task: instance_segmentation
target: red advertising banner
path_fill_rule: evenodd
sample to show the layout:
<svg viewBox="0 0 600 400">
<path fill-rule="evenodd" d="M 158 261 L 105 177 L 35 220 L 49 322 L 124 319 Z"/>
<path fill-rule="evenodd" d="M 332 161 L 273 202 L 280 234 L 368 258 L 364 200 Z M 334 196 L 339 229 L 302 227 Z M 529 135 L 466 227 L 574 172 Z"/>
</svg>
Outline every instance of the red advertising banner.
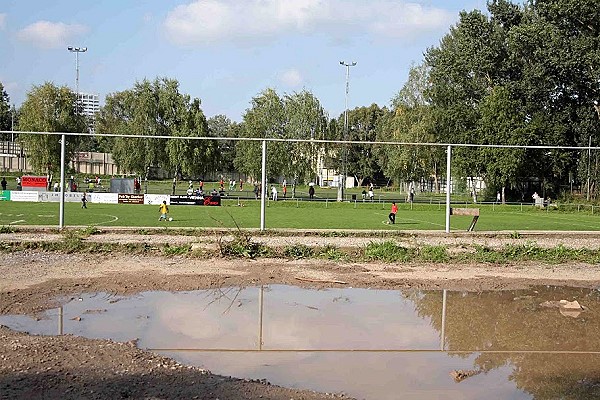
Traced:
<svg viewBox="0 0 600 400">
<path fill-rule="evenodd" d="M 47 186 L 47 177 L 45 176 L 22 176 L 21 185 L 23 188 L 28 187 L 41 187 L 46 188 Z"/>
</svg>

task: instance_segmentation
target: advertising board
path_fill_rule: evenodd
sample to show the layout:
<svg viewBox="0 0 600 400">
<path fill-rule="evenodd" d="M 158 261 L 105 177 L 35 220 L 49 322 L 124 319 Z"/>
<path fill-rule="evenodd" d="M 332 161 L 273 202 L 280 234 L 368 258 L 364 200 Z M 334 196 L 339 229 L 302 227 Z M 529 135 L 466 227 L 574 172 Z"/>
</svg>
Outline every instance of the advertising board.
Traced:
<svg viewBox="0 0 600 400">
<path fill-rule="evenodd" d="M 39 192 L 37 191 L 11 191 L 10 198 L 11 201 L 32 202 L 38 202 L 39 200 Z"/>
<path fill-rule="evenodd" d="M 182 205 L 217 206 L 221 205 L 221 196 L 198 196 L 177 195 L 173 196 L 170 196 L 170 205 Z"/>
<path fill-rule="evenodd" d="M 144 204 L 144 195 L 142 194 L 137 194 L 119 193 L 118 196 L 118 203 L 123 204 Z"/>
<path fill-rule="evenodd" d="M 167 204 L 170 204 L 170 196 L 168 195 L 154 194 L 145 194 L 144 197 L 144 204 L 155 205 L 163 204 L 161 203 L 165 200 Z"/>
<path fill-rule="evenodd" d="M 21 181 L 21 186 L 24 188 L 30 188 L 28 187 L 35 188 L 46 188 L 48 180 L 46 176 L 22 176 Z"/>
<path fill-rule="evenodd" d="M 39 192 L 39 202 L 60 202 L 60 192 Z M 64 195 L 65 202 L 77 202 L 81 201 L 81 198 L 83 193 L 79 192 L 65 192 Z"/>
<path fill-rule="evenodd" d="M 88 193 L 88 200 L 90 203 L 113 204 L 117 204 L 119 201 L 119 194 L 117 193 L 99 193 L 96 192 L 92 193 Z"/>
</svg>

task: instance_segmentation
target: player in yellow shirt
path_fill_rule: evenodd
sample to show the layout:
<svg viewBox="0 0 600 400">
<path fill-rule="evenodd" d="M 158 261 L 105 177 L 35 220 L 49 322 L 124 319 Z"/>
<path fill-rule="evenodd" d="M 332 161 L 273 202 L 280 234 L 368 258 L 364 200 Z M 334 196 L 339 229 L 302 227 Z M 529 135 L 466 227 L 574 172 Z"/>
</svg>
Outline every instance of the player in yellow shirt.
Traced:
<svg viewBox="0 0 600 400">
<path fill-rule="evenodd" d="M 168 221 L 168 214 L 169 210 L 165 200 L 159 207 L 159 210 L 160 214 L 159 221 L 163 220 Z"/>
</svg>

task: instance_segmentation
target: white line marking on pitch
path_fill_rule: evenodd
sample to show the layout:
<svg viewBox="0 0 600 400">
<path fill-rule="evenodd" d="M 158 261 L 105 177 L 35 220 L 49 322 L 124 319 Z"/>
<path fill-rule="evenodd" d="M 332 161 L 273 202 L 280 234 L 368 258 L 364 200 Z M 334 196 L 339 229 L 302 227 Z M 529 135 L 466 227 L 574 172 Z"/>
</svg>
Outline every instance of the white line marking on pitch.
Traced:
<svg viewBox="0 0 600 400">
<path fill-rule="evenodd" d="M 119 218 L 117 216 L 106 214 L 96 214 L 94 215 L 98 215 L 105 216 L 113 218 L 112 219 L 108 221 L 105 221 L 97 222 L 97 224 L 101 224 L 110 223 L 116 222 Z"/>
<path fill-rule="evenodd" d="M 21 222 L 25 222 L 25 220 L 18 220 L 16 221 L 11 222 L 8 224 L 16 224 Z"/>
</svg>

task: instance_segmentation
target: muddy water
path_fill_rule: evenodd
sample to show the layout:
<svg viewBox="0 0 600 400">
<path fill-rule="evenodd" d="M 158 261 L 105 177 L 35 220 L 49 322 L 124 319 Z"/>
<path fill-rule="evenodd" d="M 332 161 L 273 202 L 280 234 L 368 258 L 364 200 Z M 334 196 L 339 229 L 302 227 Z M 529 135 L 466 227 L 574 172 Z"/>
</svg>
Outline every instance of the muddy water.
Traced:
<svg viewBox="0 0 600 400">
<path fill-rule="evenodd" d="M 479 399 L 484 397 L 510 399 L 600 398 L 600 292 L 588 289 L 541 287 L 526 290 L 475 293 L 443 291 L 342 289 L 311 290 L 276 285 L 257 288 L 236 288 L 176 293 L 150 291 L 126 299 L 97 292 L 66 302 L 62 308 L 48 311 L 39 321 L 23 316 L 0 316 L 0 323 L 14 329 L 43 334 L 70 334 L 123 341 L 138 339 L 138 346 L 170 356 L 184 363 L 198 365 L 219 374 L 248 378 L 264 378 L 277 385 L 329 392 L 342 392 L 358 398 L 375 399 Z M 577 301 L 581 308 L 574 303 L 560 304 L 560 300 Z"/>
</svg>

